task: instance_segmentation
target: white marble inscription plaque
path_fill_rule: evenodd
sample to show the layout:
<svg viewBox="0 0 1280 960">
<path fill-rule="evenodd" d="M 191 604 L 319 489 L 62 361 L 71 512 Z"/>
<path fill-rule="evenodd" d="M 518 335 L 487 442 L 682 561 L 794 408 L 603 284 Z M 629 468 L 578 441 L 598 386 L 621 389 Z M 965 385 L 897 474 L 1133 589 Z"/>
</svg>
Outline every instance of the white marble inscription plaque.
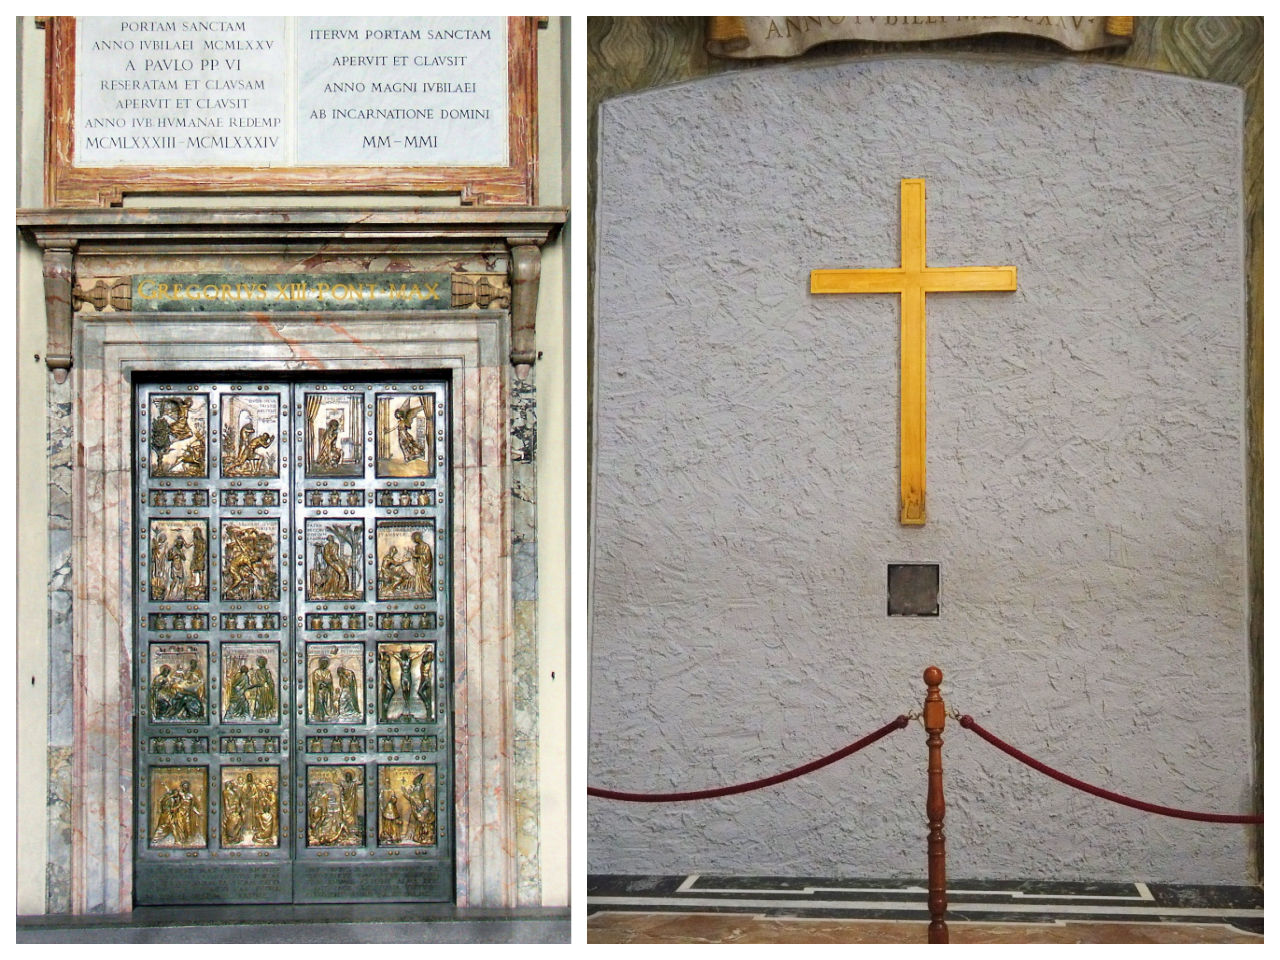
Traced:
<svg viewBox="0 0 1280 960">
<path fill-rule="evenodd" d="M 509 161 L 508 21 L 506 17 L 85 17 L 77 19 L 74 167 L 273 167 L 324 166 L 476 167 L 506 166 Z"/>
<path fill-rule="evenodd" d="M 285 19 L 280 17 L 156 17 L 80 17 L 76 59 L 78 73 L 74 157 L 77 166 L 273 166 L 286 162 L 285 117 Z"/>
<path fill-rule="evenodd" d="M 328 17 L 297 19 L 299 164 L 477 166 L 505 165 L 508 161 L 507 25 L 505 18 L 485 17 L 384 18 Z"/>
</svg>

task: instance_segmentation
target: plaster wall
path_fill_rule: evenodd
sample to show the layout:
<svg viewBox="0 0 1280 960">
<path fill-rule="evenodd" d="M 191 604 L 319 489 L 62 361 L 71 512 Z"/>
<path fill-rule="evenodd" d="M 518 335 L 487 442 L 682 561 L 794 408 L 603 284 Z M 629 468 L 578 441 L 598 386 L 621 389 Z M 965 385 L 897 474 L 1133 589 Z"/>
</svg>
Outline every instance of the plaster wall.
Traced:
<svg viewBox="0 0 1280 960">
<path fill-rule="evenodd" d="M 924 666 L 942 666 L 947 701 L 1027 751 L 1084 779 L 1163 804 L 1229 812 L 1248 809 L 1251 793 L 1245 525 L 1245 376 L 1240 90 L 1219 85 L 1086 63 L 908 58 L 749 70 L 608 101 L 601 107 L 596 231 L 596 418 L 590 783 L 628 791 L 694 789 L 762 777 L 831 751 L 920 703 Z M 690 805 L 589 802 L 590 871 L 622 873 L 708 872 L 923 877 L 925 733 L 914 725 L 851 759 L 772 789 Z M 1248 830 L 1159 818 L 1090 798 L 1022 767 L 951 723 L 945 738 L 951 877 L 1044 877 L 1238 883 L 1250 881 Z M 898 297 L 810 295 L 812 268 L 898 265 L 900 178 L 926 178 L 930 265 L 1016 264 L 1018 292 L 928 296 L 928 525 L 898 525 Z M 941 563 L 941 616 L 922 619 L 886 617 L 887 563 Z"/>
<path fill-rule="evenodd" d="M 69 699 L 50 695 L 48 558 L 68 545 L 51 541 L 47 510 L 51 438 L 47 438 L 48 404 L 67 403 L 66 388 L 55 389 L 44 363 L 45 321 L 40 251 L 22 239 L 17 250 L 17 467 L 19 508 L 16 533 L 19 555 L 17 591 L 17 722 L 28 735 L 18 743 L 17 834 L 17 913 L 27 915 L 65 911 L 69 906 L 63 850 L 69 851 L 70 835 L 49 812 L 65 802 L 70 783 L 66 761 L 70 751 Z M 529 605 L 535 608 L 538 682 L 533 700 L 522 714 L 523 731 L 535 730 L 537 809 L 521 814 L 535 819 L 536 849 L 518 852 L 539 871 L 531 878 L 544 907 L 569 903 L 567 781 L 567 593 L 565 484 L 568 458 L 567 425 L 568 259 L 564 237 L 543 251 L 536 346 L 544 355 L 534 369 L 538 402 L 537 534 L 537 593 Z M 568 55 L 567 18 L 553 18 L 539 33 L 539 204 L 556 207 L 569 201 L 565 168 L 569 87 L 564 61 Z M 18 83 L 18 206 L 43 206 L 44 34 L 30 17 L 21 17 L 17 25 Z M 323 206 L 335 203 L 333 197 L 206 197 L 146 198 L 141 206 Z M 458 206 L 457 197 L 343 196 L 343 205 L 392 206 Z M 553 669 L 559 680 L 547 681 Z"/>
</svg>

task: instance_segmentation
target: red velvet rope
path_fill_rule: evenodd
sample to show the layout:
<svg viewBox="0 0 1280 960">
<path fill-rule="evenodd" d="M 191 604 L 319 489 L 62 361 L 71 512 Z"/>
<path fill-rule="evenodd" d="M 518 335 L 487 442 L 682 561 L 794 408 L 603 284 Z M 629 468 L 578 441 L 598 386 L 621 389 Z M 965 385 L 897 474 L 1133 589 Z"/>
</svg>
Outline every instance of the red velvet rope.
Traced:
<svg viewBox="0 0 1280 960">
<path fill-rule="evenodd" d="M 1261 815 L 1236 815 L 1193 812 L 1140 801 L 1090 784 L 1060 772 L 1031 757 L 992 734 L 969 715 L 964 715 L 958 719 L 963 728 L 972 730 L 982 738 L 1010 756 L 1058 781 L 1104 799 L 1144 811 L 1166 816 L 1203 822 L 1244 824 L 1260 824 L 1264 821 Z"/>
<path fill-rule="evenodd" d="M 778 784 L 811 772 L 843 759 L 874 743 L 895 730 L 908 726 L 909 719 L 905 714 L 900 716 L 861 739 L 825 756 L 790 770 L 768 777 L 726 787 L 671 793 L 634 793 L 603 789 L 589 786 L 587 792 L 591 796 L 607 799 L 632 802 L 673 802 L 706 799 L 742 793 Z"/>
</svg>

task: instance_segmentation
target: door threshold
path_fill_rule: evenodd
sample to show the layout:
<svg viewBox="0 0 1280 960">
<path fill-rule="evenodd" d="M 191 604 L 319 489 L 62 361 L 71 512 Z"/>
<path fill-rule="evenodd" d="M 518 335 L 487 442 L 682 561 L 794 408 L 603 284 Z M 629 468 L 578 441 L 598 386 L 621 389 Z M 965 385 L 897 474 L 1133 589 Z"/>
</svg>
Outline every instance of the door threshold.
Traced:
<svg viewBox="0 0 1280 960">
<path fill-rule="evenodd" d="M 567 943 L 570 938 L 570 912 L 568 908 L 461 908 L 448 904 L 373 904 L 255 905 L 171 907 L 139 907 L 129 914 L 28 916 L 17 918 L 18 943 L 149 943 L 172 942 L 243 943 Z"/>
</svg>

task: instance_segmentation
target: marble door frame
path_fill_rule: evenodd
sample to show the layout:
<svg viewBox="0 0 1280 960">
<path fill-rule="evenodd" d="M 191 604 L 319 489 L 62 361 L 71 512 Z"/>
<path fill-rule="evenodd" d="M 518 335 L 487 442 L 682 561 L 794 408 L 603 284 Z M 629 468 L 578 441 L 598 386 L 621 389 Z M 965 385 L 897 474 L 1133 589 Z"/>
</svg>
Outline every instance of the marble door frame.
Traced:
<svg viewBox="0 0 1280 960">
<path fill-rule="evenodd" d="M 453 587 L 456 892 L 458 906 L 507 907 L 516 905 L 516 797 L 511 785 L 513 623 L 509 433 L 510 319 L 506 311 L 435 312 L 429 317 L 380 314 L 144 314 L 121 312 L 82 316 L 76 326 L 73 407 L 75 457 L 72 488 L 73 652 L 73 757 L 71 908 L 74 913 L 123 913 L 132 910 L 132 841 L 134 773 L 132 646 L 132 377 L 144 373 L 250 372 L 263 378 L 302 371 L 306 376 L 387 370 L 437 372 L 451 379 L 453 403 Z"/>
</svg>

